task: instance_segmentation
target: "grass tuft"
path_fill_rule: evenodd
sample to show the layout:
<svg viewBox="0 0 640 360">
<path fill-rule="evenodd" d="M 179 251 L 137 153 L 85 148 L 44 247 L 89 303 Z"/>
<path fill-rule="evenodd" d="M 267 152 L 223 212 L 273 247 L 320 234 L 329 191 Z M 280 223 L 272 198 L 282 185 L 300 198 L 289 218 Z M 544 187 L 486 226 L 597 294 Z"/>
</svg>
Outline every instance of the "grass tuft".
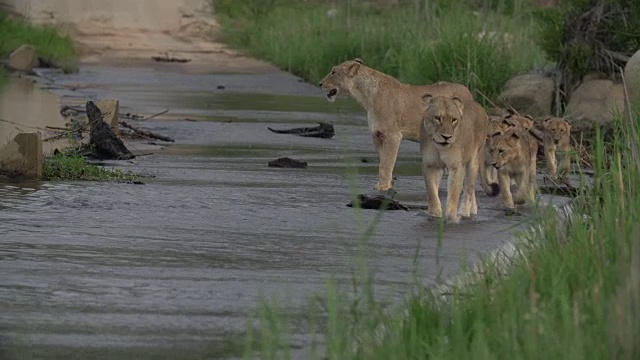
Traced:
<svg viewBox="0 0 640 360">
<path fill-rule="evenodd" d="M 357 57 L 363 58 L 368 65 L 412 84 L 432 83 L 443 80 L 459 82 L 468 85 L 479 99 L 484 99 L 480 93 L 492 99 L 496 98 L 504 83 L 513 75 L 545 64 L 544 53 L 534 44 L 535 22 L 528 11 L 520 11 L 508 17 L 491 10 L 478 12 L 469 6 L 452 6 L 446 2 L 436 1 L 430 11 L 416 18 L 413 6 L 402 5 L 388 10 L 355 6 L 362 2 L 354 1 L 351 7 L 339 6 L 334 17 L 326 15 L 329 8 L 324 3 L 298 4 L 274 0 L 259 3 L 255 1 L 239 2 L 216 0 L 216 13 L 224 26 L 226 41 L 256 57 L 264 59 L 313 83 L 317 83 L 337 63 Z"/>
<path fill-rule="evenodd" d="M 117 169 L 107 169 L 103 167 L 88 163 L 84 156 L 74 153 L 60 153 L 45 158 L 43 173 L 43 180 L 48 181 L 58 180 L 67 181 L 111 181 L 124 182 L 137 181 L 143 178 L 139 175 L 131 172 L 127 172 Z"/>
<path fill-rule="evenodd" d="M 57 63 L 62 66 L 64 71 L 70 71 L 74 69 L 76 65 L 76 58 L 77 54 L 72 39 L 68 36 L 62 35 L 53 27 L 29 25 L 26 21 L 12 18 L 1 12 L 0 13 L 0 58 L 6 57 L 13 51 L 23 44 L 29 44 L 35 46 L 38 52 L 38 56 Z"/>
</svg>

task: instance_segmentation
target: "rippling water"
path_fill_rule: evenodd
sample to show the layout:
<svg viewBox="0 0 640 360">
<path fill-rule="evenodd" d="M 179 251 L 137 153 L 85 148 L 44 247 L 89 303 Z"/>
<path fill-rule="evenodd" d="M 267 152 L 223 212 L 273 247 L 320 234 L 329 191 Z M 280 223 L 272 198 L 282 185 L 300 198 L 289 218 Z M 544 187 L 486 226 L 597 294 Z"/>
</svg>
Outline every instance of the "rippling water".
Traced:
<svg viewBox="0 0 640 360">
<path fill-rule="evenodd" d="M 354 270 L 358 236 L 375 216 L 375 211 L 357 212 L 346 206 L 351 196 L 348 172 L 358 169 L 354 182 L 366 191 L 375 183 L 377 163 L 360 164 L 359 157 L 375 158 L 365 124 L 336 125 L 337 137 L 328 141 L 267 133 L 266 124 L 253 121 L 243 123 L 147 121 L 139 125 L 176 137 L 177 144 L 152 156 L 145 156 L 116 166 L 156 176 L 145 180 L 145 185 L 84 182 L 0 183 L 0 349 L 4 346 L 7 358 L 211 358 L 236 354 L 244 332 L 247 313 L 257 307 L 262 296 L 279 296 L 291 312 L 299 311 L 311 295 L 323 293 L 328 275 L 334 274 L 347 285 Z M 459 272 L 460 264 L 509 240 L 509 228 L 517 222 L 504 217 L 497 199 L 479 198 L 480 218 L 447 228 L 442 248 L 437 251 L 437 224 L 416 211 L 392 211 L 385 213 L 370 243 L 369 253 L 378 295 L 401 295 L 411 286 L 415 246 L 421 241 L 423 248 L 419 270 L 426 283 L 432 283 L 441 270 L 444 277 Z M 417 144 L 406 143 L 402 146 L 397 185 L 403 202 L 421 202 L 424 198 L 424 184 L 420 174 Z M 268 169 L 267 162 L 284 155 L 309 161 L 309 169 Z M 293 123 L 291 113 L 282 110 L 269 110 L 274 117 L 279 111 Z M 126 92 L 121 95 L 125 107 L 135 108 L 135 102 L 126 103 Z M 238 101 L 251 102 L 251 96 L 238 94 Z"/>
</svg>

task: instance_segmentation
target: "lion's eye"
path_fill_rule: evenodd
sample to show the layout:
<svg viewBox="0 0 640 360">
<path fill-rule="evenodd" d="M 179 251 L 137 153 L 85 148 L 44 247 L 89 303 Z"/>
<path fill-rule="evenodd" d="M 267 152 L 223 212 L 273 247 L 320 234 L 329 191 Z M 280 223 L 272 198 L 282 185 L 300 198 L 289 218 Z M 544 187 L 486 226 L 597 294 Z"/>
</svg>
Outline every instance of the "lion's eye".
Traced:
<svg viewBox="0 0 640 360">
<path fill-rule="evenodd" d="M 441 117 L 439 116 L 435 116 L 435 121 L 439 123 L 441 122 Z"/>
<path fill-rule="evenodd" d="M 452 123 L 455 124 L 459 121 L 457 120 L 459 119 L 455 118 L 453 120 L 452 118 Z"/>
<path fill-rule="evenodd" d="M 503 148 L 502 150 L 501 148 L 499 151 L 500 154 L 503 154 L 504 152 Z"/>
</svg>

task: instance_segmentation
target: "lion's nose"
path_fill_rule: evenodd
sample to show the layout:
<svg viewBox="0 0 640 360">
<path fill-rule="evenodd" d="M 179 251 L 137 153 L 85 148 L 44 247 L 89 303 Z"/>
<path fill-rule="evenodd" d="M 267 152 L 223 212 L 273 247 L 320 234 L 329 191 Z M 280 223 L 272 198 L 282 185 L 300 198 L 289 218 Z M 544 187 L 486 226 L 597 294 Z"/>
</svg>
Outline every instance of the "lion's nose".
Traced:
<svg viewBox="0 0 640 360">
<path fill-rule="evenodd" d="M 448 140 L 453 137 L 451 136 L 453 135 L 445 135 L 443 134 L 441 135 L 444 140 Z"/>
</svg>

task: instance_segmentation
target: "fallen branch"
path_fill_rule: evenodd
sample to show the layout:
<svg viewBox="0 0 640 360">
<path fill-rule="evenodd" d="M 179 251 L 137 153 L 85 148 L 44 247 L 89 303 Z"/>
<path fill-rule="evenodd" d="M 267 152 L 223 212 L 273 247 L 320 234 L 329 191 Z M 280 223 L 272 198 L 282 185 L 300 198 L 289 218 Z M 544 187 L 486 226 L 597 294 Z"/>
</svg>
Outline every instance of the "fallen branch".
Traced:
<svg viewBox="0 0 640 360">
<path fill-rule="evenodd" d="M 169 142 L 175 142 L 175 140 L 171 138 L 166 136 L 153 133 L 149 131 L 143 130 L 140 129 L 130 125 L 126 122 L 124 121 L 120 121 L 120 125 L 126 128 L 131 130 L 137 135 L 143 137 L 156 139 Z"/>
<path fill-rule="evenodd" d="M 170 110 L 168 109 L 165 110 L 158 113 L 145 118 L 142 119 L 144 120 L 149 120 L 156 117 L 164 114 L 168 112 Z"/>
</svg>

